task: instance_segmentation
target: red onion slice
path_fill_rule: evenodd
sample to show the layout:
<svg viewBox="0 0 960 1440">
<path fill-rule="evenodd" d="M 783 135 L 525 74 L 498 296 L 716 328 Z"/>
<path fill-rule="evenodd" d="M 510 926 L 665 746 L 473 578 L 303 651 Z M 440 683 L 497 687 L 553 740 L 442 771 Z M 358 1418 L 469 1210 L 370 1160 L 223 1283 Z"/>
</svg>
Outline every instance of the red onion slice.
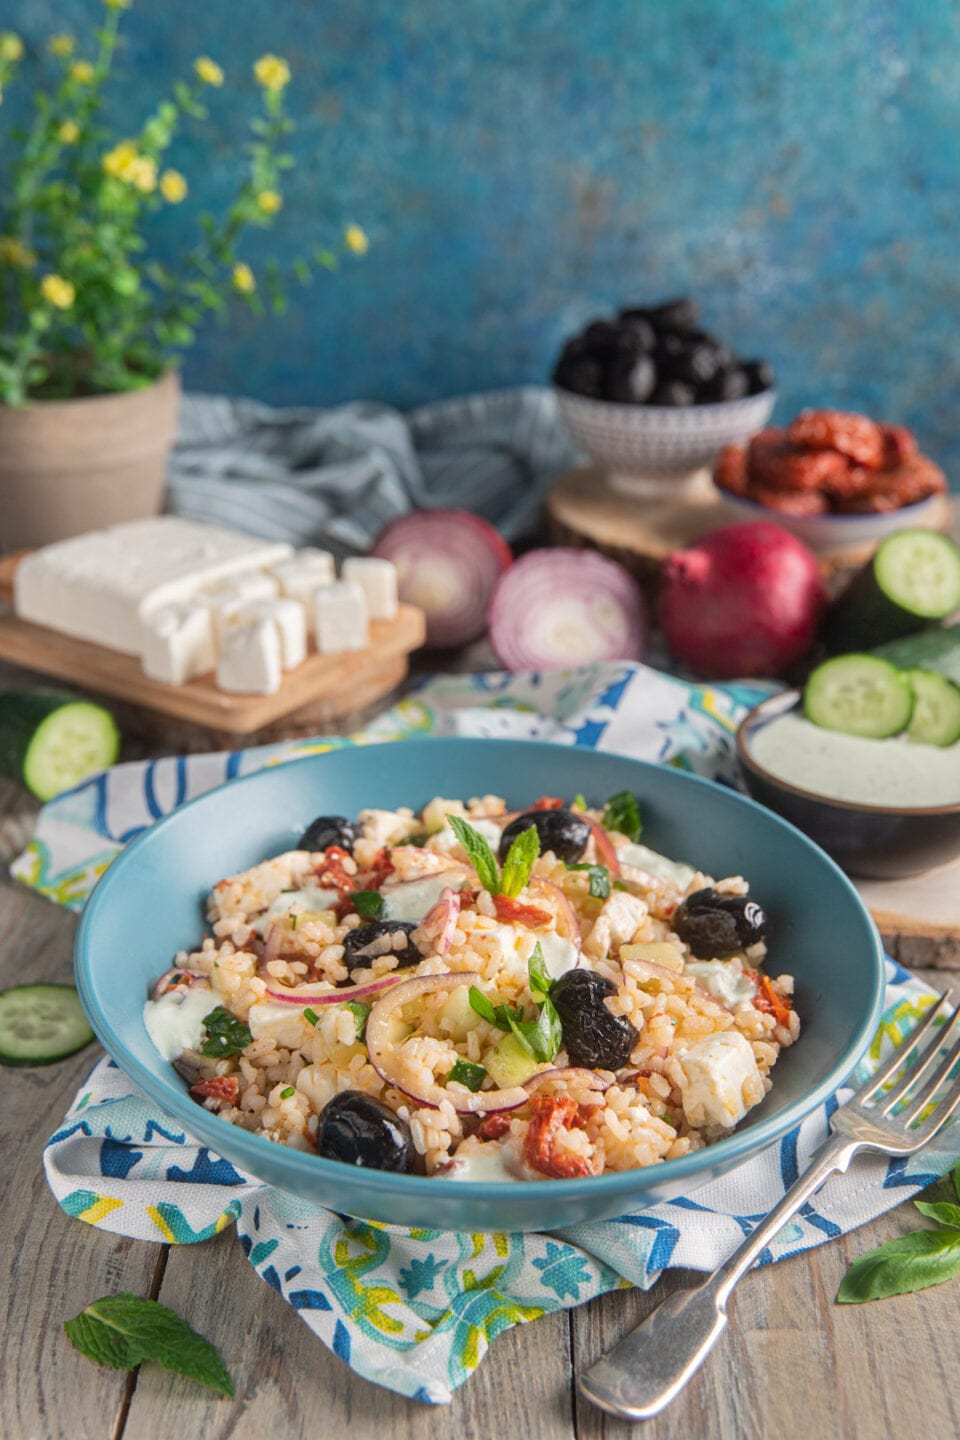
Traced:
<svg viewBox="0 0 960 1440">
<path fill-rule="evenodd" d="M 615 660 L 642 660 L 646 647 L 648 630 L 645 604 L 637 582 L 621 565 L 594 551 L 559 548 L 531 551 L 515 563 L 498 582 L 489 607 L 490 640 L 501 663 L 509 670 L 548 669 Z"/>
<path fill-rule="evenodd" d="M 391 561 L 397 568 L 399 597 L 404 601 L 418 606 L 425 612 L 428 648 L 452 648 L 479 638 L 485 631 L 488 604 L 496 582 L 512 561 L 510 548 L 493 526 L 478 516 L 461 509 L 439 508 L 412 512 L 391 522 L 378 536 L 371 553 Z"/>
<path fill-rule="evenodd" d="M 266 965 L 279 959 L 283 935 L 281 927 L 276 924 L 272 924 L 267 932 L 261 963 Z"/>
<path fill-rule="evenodd" d="M 555 884 L 540 877 L 531 877 L 529 889 L 542 893 L 557 906 L 557 933 L 564 934 L 579 949 L 582 943 L 582 933 L 575 910 L 563 890 Z M 561 919 L 564 923 L 561 930 Z"/>
<path fill-rule="evenodd" d="M 330 1006 L 375 995 L 404 980 L 402 972 L 385 975 L 364 983 L 333 989 L 319 989 L 315 984 L 295 987 L 267 987 L 267 993 L 271 999 L 293 1005 L 306 1006 Z"/>
<path fill-rule="evenodd" d="M 448 1100 L 459 1113 L 481 1114 L 518 1108 L 528 1100 L 527 1092 L 521 1087 L 475 1092 L 453 1090 L 435 1083 L 423 1086 L 423 1093 L 410 1091 L 409 1084 L 398 1072 L 398 1047 L 389 1040 L 389 1020 L 395 1011 L 418 996 L 480 983 L 481 975 L 467 971 L 415 977 L 395 987 L 375 1003 L 367 1019 L 365 1037 L 370 1062 L 384 1081 L 423 1104 L 436 1109 L 443 1100 Z"/>
<path fill-rule="evenodd" d="M 159 977 L 150 993 L 150 999 L 154 1001 L 158 1000 L 165 994 L 171 991 L 186 990 L 199 981 L 208 979 L 197 972 L 193 972 L 181 967 L 173 967 Z"/>
<path fill-rule="evenodd" d="M 461 902 L 460 894 L 451 888 L 445 888 L 436 903 L 427 913 L 417 928 L 416 935 L 434 944 L 436 953 L 443 955 L 450 949 L 460 914 Z"/>
<path fill-rule="evenodd" d="M 545 1082 L 566 1081 L 577 1084 L 596 1091 L 605 1091 L 614 1083 L 613 1079 L 604 1078 L 596 1072 L 580 1067 L 567 1066 L 539 1072 L 524 1083 L 524 1089 L 530 1094 Z"/>
<path fill-rule="evenodd" d="M 585 815 L 583 817 L 591 829 L 599 861 L 606 866 L 610 874 L 611 879 L 621 878 L 621 870 L 617 852 L 604 827 L 598 822 Z"/>
</svg>

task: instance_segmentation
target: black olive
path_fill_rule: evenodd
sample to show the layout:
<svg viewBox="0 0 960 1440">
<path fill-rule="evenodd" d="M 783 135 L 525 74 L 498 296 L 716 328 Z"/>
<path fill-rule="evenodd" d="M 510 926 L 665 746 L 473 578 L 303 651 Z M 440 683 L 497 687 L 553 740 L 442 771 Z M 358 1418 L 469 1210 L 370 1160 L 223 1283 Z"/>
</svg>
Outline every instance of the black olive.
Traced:
<svg viewBox="0 0 960 1440">
<path fill-rule="evenodd" d="M 721 894 L 710 886 L 692 893 L 680 904 L 672 920 L 675 933 L 689 946 L 695 957 L 707 959 L 729 956 L 764 939 L 766 932 L 766 915 L 762 907 L 748 896 Z"/>
<path fill-rule="evenodd" d="M 299 840 L 296 848 L 313 852 L 322 851 L 333 845 L 337 845 L 351 854 L 357 837 L 357 830 L 355 824 L 342 816 L 319 816 L 310 824 Z"/>
<path fill-rule="evenodd" d="M 580 859 L 585 850 L 591 834 L 590 826 L 580 817 L 565 809 L 529 811 L 515 818 L 503 829 L 499 850 L 500 859 L 505 858 L 513 841 L 524 831 L 532 827 L 536 828 L 540 841 L 541 852 L 552 851 L 565 863 L 574 863 Z"/>
<path fill-rule="evenodd" d="M 414 1149 L 408 1125 L 383 1102 L 359 1091 L 349 1090 L 335 1095 L 320 1112 L 316 1140 L 318 1153 L 323 1157 L 356 1166 L 396 1172 L 407 1172 L 413 1168 Z"/>
<path fill-rule="evenodd" d="M 369 966 L 373 960 L 383 955 L 390 954 L 397 956 L 401 967 L 419 962 L 423 957 L 411 939 L 412 932 L 418 927 L 412 922 L 383 920 L 370 922 L 359 926 L 348 933 L 344 941 L 344 962 L 350 972 L 356 969 Z"/>
<path fill-rule="evenodd" d="M 572 1065 L 616 1071 L 626 1065 L 638 1038 L 638 1031 L 625 1017 L 613 1015 L 603 1001 L 617 993 L 617 988 L 610 980 L 592 971 L 574 969 L 566 972 L 551 986 L 550 997 L 560 1017 L 564 1046 Z"/>
</svg>

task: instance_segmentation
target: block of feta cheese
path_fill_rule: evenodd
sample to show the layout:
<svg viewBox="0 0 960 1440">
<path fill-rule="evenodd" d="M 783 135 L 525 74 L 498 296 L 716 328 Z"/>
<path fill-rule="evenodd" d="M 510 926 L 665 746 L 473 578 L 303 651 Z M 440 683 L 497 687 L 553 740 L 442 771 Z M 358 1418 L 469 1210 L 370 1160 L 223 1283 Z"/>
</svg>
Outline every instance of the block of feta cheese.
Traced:
<svg viewBox="0 0 960 1440">
<path fill-rule="evenodd" d="M 313 598 L 317 650 L 321 653 L 331 654 L 362 649 L 368 644 L 369 634 L 367 601 L 363 590 L 353 582 L 341 580 L 317 590 Z"/>
<path fill-rule="evenodd" d="M 273 575 L 262 571 L 250 571 L 233 577 L 219 585 L 201 591 L 196 599 L 210 609 L 217 635 L 221 640 L 226 627 L 239 610 L 249 603 L 261 599 L 270 599 L 278 594 L 279 584 Z"/>
<path fill-rule="evenodd" d="M 216 673 L 216 683 L 220 689 L 236 693 L 259 694 L 273 694 L 280 688 L 282 665 L 280 640 L 277 626 L 269 620 L 254 620 L 246 624 L 228 627 L 223 635 Z"/>
<path fill-rule="evenodd" d="M 313 634 L 314 626 L 313 594 L 322 586 L 333 583 L 336 578 L 334 559 L 330 553 L 317 549 L 308 548 L 299 551 L 291 558 L 271 567 L 271 573 L 279 582 L 281 593 L 286 597 L 297 600 L 305 607 L 308 632 Z"/>
<path fill-rule="evenodd" d="M 375 557 L 352 557 L 345 560 L 341 568 L 342 579 L 359 585 L 366 596 L 370 620 L 391 620 L 396 616 L 398 603 L 396 566 L 388 560 Z"/>
<path fill-rule="evenodd" d="M 706 1037 L 689 1046 L 677 1059 L 683 1077 L 680 1086 L 683 1109 L 688 1123 L 693 1127 L 714 1126 L 731 1129 L 740 1121 L 749 1109 L 764 1097 L 764 1085 L 750 1044 L 738 1030 L 726 1030 Z"/>
<path fill-rule="evenodd" d="M 201 589 L 240 572 L 271 566 L 293 555 L 292 545 L 261 541 L 245 535 L 168 515 L 129 522 L 46 546 L 21 560 L 14 574 L 14 609 L 20 617 L 69 635 L 137 656 L 142 653 L 144 616 L 163 607 L 192 600 Z"/>
<path fill-rule="evenodd" d="M 285 597 L 247 601 L 231 615 L 226 623 L 228 628 L 264 619 L 276 627 L 280 644 L 282 669 L 293 670 L 305 660 L 307 652 L 306 613 L 303 605 L 297 600 Z"/>
<path fill-rule="evenodd" d="M 217 650 L 212 616 L 208 606 L 185 602 L 164 607 L 148 615 L 144 621 L 141 661 L 144 672 L 152 678 L 174 685 L 179 685 L 215 669 Z"/>
</svg>

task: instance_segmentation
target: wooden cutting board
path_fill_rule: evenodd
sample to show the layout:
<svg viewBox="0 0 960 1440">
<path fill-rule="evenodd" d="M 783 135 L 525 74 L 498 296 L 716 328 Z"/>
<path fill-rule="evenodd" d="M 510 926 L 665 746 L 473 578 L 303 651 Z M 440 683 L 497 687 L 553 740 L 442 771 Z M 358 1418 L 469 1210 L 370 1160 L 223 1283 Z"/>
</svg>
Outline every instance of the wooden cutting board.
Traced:
<svg viewBox="0 0 960 1440">
<path fill-rule="evenodd" d="M 302 665 L 284 675 L 280 689 L 273 695 L 236 695 L 218 689 L 212 673 L 177 687 L 146 677 L 137 658 L 22 620 L 9 607 L 0 613 L 0 658 L 23 668 L 121 702 L 145 734 L 179 739 L 188 748 L 208 748 L 190 743 L 190 731 L 206 732 L 209 747 L 232 744 L 330 728 L 339 716 L 354 715 L 383 699 L 406 678 L 410 655 L 425 639 L 424 613 L 414 606 L 401 605 L 394 620 L 371 622 L 370 643 L 364 650 L 336 655 L 310 653 Z M 0 557 L 0 605 L 11 606 L 14 574 L 21 555 Z"/>
</svg>

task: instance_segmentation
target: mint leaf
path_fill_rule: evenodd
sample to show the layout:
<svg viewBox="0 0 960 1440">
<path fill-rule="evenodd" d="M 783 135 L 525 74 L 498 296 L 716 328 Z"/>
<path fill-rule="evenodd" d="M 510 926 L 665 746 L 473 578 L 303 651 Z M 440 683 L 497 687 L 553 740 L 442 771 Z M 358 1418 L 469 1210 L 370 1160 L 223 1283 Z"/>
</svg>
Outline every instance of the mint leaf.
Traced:
<svg viewBox="0 0 960 1440">
<path fill-rule="evenodd" d="M 483 888 L 493 895 L 499 892 L 499 870 L 496 859 L 487 841 L 467 822 L 458 816 L 448 815 L 447 820 L 467 854 L 477 874 Z"/>
<path fill-rule="evenodd" d="M 895 1239 L 861 1256 L 849 1269 L 842 1282 L 837 1295 L 837 1303 L 860 1303 L 897 1294 L 908 1293 L 944 1282 L 960 1272 L 960 1235 L 951 1230 L 919 1230 Z"/>
<path fill-rule="evenodd" d="M 528 964 L 529 983 L 532 996 L 535 1002 L 539 1002 L 548 998 L 553 981 L 546 969 L 541 943 L 537 941 Z"/>
<path fill-rule="evenodd" d="M 540 841 L 538 832 L 535 826 L 530 826 L 514 839 L 506 856 L 500 881 L 499 892 L 510 898 L 516 898 L 529 880 L 532 868 L 540 852 Z"/>
<path fill-rule="evenodd" d="M 447 1076 L 445 1083 L 452 1081 L 465 1085 L 472 1093 L 479 1091 L 488 1073 L 483 1066 L 460 1058 L 455 1064 Z"/>
<path fill-rule="evenodd" d="M 225 1396 L 234 1396 L 234 1385 L 215 1347 L 172 1310 L 156 1301 L 123 1292 L 104 1297 L 85 1307 L 80 1314 L 63 1324 L 69 1341 L 84 1355 L 98 1365 L 128 1369 L 148 1361 L 203 1384 Z"/>
<path fill-rule="evenodd" d="M 218 1006 L 207 1015 L 203 1022 L 204 1037 L 200 1046 L 200 1053 L 211 1058 L 222 1058 L 241 1053 L 252 1040 L 252 1035 L 247 1025 L 240 1020 L 223 1006 Z"/>
<path fill-rule="evenodd" d="M 379 891 L 357 891 L 352 893 L 350 899 L 358 913 L 364 918 L 376 920 L 383 918 L 385 906 L 384 898 Z"/>
<path fill-rule="evenodd" d="M 631 792 L 623 791 L 608 799 L 602 818 L 604 828 L 626 835 L 633 843 L 638 839 L 642 829 L 637 799 Z"/>
<path fill-rule="evenodd" d="M 567 866 L 571 870 L 589 872 L 589 893 L 591 897 L 605 899 L 609 897 L 611 886 L 609 871 L 606 866 L 584 862 Z"/>
<path fill-rule="evenodd" d="M 475 986 L 470 986 L 468 993 L 469 1003 L 474 1011 L 490 1024 L 497 1025 L 496 1011 L 491 1001 Z"/>
<path fill-rule="evenodd" d="M 960 1231 L 960 1205 L 949 1202 L 934 1202 L 914 1201 L 916 1208 L 924 1215 L 934 1220 L 939 1224 Z"/>
<path fill-rule="evenodd" d="M 367 1020 L 372 1008 L 371 1004 L 356 1000 L 344 1002 L 344 1007 L 355 1016 L 356 1039 L 360 1040 L 364 1038 Z"/>
</svg>

